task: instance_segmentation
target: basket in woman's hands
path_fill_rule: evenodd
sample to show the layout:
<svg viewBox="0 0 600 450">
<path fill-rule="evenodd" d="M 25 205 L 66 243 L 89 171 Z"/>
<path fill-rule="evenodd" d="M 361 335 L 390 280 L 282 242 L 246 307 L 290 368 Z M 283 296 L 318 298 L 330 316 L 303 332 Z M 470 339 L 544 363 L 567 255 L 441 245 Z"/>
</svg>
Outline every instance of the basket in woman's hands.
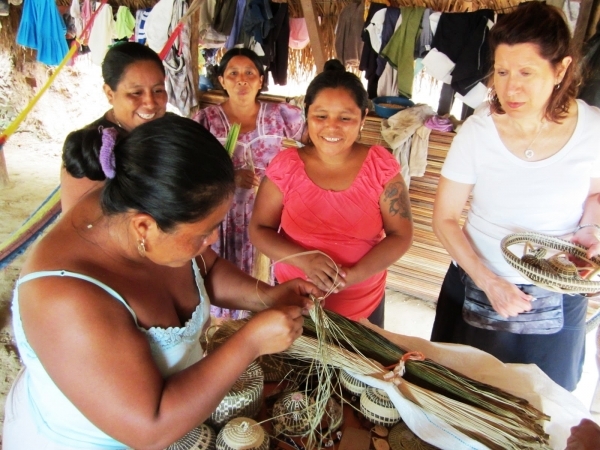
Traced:
<svg viewBox="0 0 600 450">
<path fill-rule="evenodd" d="M 501 242 L 501 250 L 506 261 L 526 278 L 536 285 L 551 291 L 570 294 L 596 294 L 600 292 L 600 279 L 597 275 L 600 271 L 600 257 L 586 258 L 586 248 L 560 238 L 532 232 L 509 234 Z M 522 249 L 522 255 L 515 254 L 509 247 L 518 245 Z"/>
</svg>

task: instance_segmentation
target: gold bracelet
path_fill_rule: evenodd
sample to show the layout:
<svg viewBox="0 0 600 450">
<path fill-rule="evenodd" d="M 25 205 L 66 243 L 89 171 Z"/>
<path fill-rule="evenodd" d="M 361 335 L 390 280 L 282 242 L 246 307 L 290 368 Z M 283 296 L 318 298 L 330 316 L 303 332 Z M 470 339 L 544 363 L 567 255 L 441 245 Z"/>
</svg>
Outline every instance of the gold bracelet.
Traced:
<svg viewBox="0 0 600 450">
<path fill-rule="evenodd" d="M 596 224 L 583 224 L 581 225 L 580 225 L 575 229 L 574 234 L 576 233 L 583 228 L 594 227 L 598 230 L 600 230 L 600 225 Z"/>
</svg>

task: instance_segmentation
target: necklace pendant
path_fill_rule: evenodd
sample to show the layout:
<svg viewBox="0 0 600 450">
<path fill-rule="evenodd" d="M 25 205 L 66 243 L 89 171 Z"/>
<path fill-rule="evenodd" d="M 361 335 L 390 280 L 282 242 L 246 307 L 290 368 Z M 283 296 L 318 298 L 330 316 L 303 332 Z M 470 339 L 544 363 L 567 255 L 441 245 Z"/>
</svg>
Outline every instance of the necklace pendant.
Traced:
<svg viewBox="0 0 600 450">
<path fill-rule="evenodd" d="M 531 159 L 534 155 L 534 151 L 533 150 L 529 148 L 530 149 L 525 150 L 524 154 L 527 159 Z"/>
</svg>

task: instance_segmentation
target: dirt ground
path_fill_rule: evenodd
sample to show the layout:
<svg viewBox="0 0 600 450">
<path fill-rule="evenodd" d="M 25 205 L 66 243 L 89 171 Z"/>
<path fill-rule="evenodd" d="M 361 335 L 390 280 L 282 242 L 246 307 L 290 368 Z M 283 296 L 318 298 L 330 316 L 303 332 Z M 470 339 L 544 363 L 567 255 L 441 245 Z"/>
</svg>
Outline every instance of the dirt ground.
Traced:
<svg viewBox="0 0 600 450">
<path fill-rule="evenodd" d="M 102 92 L 102 84 L 99 67 L 93 66 L 85 57 L 80 59 L 74 67 L 67 67 L 57 78 L 52 86 L 43 96 L 16 133 L 11 136 L 5 145 L 3 151 L 9 177 L 9 185 L 4 187 L 0 186 L 0 242 L 4 242 L 48 196 L 58 186 L 61 161 L 62 143 L 69 132 L 95 120 L 109 108 Z M 20 368 L 20 364 L 12 339 L 12 332 L 10 306 L 14 284 L 26 255 L 21 255 L 7 267 L 0 271 L 0 437 L 2 424 L 4 417 L 4 405 L 7 393 Z M 0 128 L 5 128 L 4 122 Z"/>
</svg>

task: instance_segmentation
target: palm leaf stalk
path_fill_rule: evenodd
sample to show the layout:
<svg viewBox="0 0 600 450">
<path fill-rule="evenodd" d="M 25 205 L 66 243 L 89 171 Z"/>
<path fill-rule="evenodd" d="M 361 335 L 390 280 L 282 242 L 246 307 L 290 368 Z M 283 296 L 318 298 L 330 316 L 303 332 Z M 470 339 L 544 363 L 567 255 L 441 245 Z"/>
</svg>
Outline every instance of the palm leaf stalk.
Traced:
<svg viewBox="0 0 600 450">
<path fill-rule="evenodd" d="M 230 157 L 232 157 L 236 147 L 240 129 L 241 125 L 238 123 L 234 123 L 231 127 L 227 135 L 226 141 L 224 146 L 228 153 Z"/>
<path fill-rule="evenodd" d="M 451 399 L 441 394 L 422 388 L 407 381 L 403 381 L 398 387 L 403 396 L 419 406 L 425 411 L 438 417 L 457 430 L 492 449 L 550 449 L 547 443 L 548 436 L 524 426 L 517 420 L 500 416 L 462 402 Z M 327 365 L 359 374 L 381 378 L 389 371 L 378 363 L 364 356 L 333 344 L 325 344 L 314 338 L 303 335 L 296 340 L 284 354 L 293 358 L 306 361 L 318 359 L 323 352 L 320 348 L 327 346 Z"/>
<path fill-rule="evenodd" d="M 440 393 L 473 405 L 500 416 L 522 421 L 523 425 L 537 430 L 543 435 L 543 429 L 539 422 L 551 418 L 535 408 L 524 399 L 513 395 L 495 387 L 469 378 L 429 359 L 423 361 L 413 360 L 406 361 L 406 372 L 405 379 L 429 389 L 436 389 Z M 407 351 L 401 348 L 383 336 L 369 328 L 357 322 L 352 321 L 331 311 L 326 311 L 327 317 L 341 329 L 340 340 L 340 346 L 349 349 L 355 348 L 361 353 L 385 366 L 395 365 Z M 307 317 L 304 323 L 305 334 L 314 336 L 316 332 L 315 322 Z"/>
</svg>

